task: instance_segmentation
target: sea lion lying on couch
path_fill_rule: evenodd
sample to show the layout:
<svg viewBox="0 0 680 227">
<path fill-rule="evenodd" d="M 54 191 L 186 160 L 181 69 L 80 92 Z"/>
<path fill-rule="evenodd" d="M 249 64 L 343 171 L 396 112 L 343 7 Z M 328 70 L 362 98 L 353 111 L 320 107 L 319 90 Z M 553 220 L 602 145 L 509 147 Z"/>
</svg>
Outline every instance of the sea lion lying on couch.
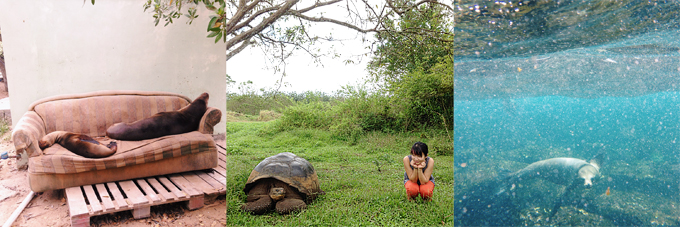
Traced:
<svg viewBox="0 0 680 227">
<path fill-rule="evenodd" d="M 117 150 L 117 144 L 114 140 L 107 145 L 102 144 L 90 137 L 86 135 L 62 131 L 55 131 L 44 136 L 39 142 L 39 147 L 43 150 L 51 146 L 56 143 L 70 151 L 78 155 L 89 158 L 104 158 L 113 155 Z"/>
<path fill-rule="evenodd" d="M 117 123 L 109 127 L 105 134 L 110 138 L 118 140 L 130 140 L 135 141 L 161 137 L 168 135 L 180 134 L 198 130 L 200 121 L 207 109 L 207 105 L 209 97 L 208 93 L 203 93 L 187 106 L 176 111 L 160 112 L 153 115 L 147 118 L 130 123 Z"/>
</svg>

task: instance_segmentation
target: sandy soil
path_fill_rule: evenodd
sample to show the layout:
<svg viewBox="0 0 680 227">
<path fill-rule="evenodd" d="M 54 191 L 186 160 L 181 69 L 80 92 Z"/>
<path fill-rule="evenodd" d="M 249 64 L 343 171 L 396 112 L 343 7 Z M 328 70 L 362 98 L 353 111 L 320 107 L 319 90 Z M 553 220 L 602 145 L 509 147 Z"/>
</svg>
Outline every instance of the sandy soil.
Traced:
<svg viewBox="0 0 680 227">
<path fill-rule="evenodd" d="M 189 211 L 183 202 L 151 207 L 151 217 L 138 220 L 133 219 L 131 211 L 127 211 L 99 216 L 91 217 L 90 226 L 212 226 L 226 226 L 226 208 L 225 197 L 220 197 L 212 204 L 206 205 L 200 209 Z M 64 194 L 64 190 L 55 190 L 36 194 L 26 208 L 16 220 L 12 226 L 70 226 L 69 210 Z M 18 206 L 30 192 L 26 170 L 17 170 L 15 159 L 0 160 L 0 225 L 4 224 Z M 11 133 L 7 133 L 0 138 L 0 151 L 10 151 L 11 156 L 15 147 L 11 141 Z M 223 144 L 224 140 L 217 142 Z"/>
</svg>

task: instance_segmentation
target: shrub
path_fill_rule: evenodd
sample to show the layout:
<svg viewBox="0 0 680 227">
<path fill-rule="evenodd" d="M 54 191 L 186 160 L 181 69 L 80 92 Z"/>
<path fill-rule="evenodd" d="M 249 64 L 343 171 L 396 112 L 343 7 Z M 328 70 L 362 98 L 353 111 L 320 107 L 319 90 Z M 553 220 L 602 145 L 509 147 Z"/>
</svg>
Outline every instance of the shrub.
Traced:
<svg viewBox="0 0 680 227">
<path fill-rule="evenodd" d="M 277 127 L 281 130 L 292 128 L 309 128 L 328 129 L 330 119 L 326 116 L 328 111 L 331 107 L 329 103 L 319 102 L 312 102 L 305 104 L 301 104 L 290 106 L 283 110 L 283 115 L 277 122 Z"/>
<path fill-rule="evenodd" d="M 257 119 L 259 121 L 269 121 L 277 119 L 283 115 L 274 111 L 268 110 L 261 110 Z"/>
</svg>

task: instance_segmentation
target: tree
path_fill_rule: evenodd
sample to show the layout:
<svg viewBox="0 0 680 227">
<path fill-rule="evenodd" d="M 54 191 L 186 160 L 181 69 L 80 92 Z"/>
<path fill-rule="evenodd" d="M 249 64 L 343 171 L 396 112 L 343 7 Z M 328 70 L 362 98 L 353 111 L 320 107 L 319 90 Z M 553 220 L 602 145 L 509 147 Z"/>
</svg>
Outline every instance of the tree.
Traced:
<svg viewBox="0 0 680 227">
<path fill-rule="evenodd" d="M 445 57 L 453 58 L 453 10 L 445 5 L 423 5 L 408 11 L 397 13 L 397 18 L 386 18 L 384 22 L 386 29 L 377 33 L 378 45 L 373 58 L 369 64 L 369 68 L 376 82 L 380 81 L 387 87 L 400 80 L 401 75 L 418 70 L 427 72 Z"/>
<path fill-rule="evenodd" d="M 433 0 L 388 0 L 380 5 L 371 5 L 368 0 L 314 0 L 314 2 L 303 2 L 297 0 L 186 0 L 149 0 L 145 5 L 145 10 L 152 8 L 157 25 L 163 19 L 166 26 L 183 15 L 189 18 L 188 24 L 198 17 L 195 6 L 202 4 L 214 13 L 207 27 L 208 38 L 214 37 L 217 43 L 220 39 L 226 44 L 227 60 L 240 52 L 251 44 L 262 45 L 269 54 L 283 62 L 295 50 L 303 50 L 316 59 L 321 55 L 318 51 L 314 51 L 311 47 L 318 41 L 331 41 L 333 37 L 322 37 L 310 35 L 309 30 L 310 23 L 328 23 L 349 28 L 363 34 L 376 33 L 394 32 L 394 25 L 390 24 L 394 16 L 416 11 L 423 6 L 433 6 L 437 5 L 452 11 L 452 5 Z M 348 12 L 344 18 L 333 18 L 325 17 L 318 9 L 327 8 L 332 5 L 340 6 Z M 402 32 L 436 35 L 429 30 L 409 30 Z"/>
<path fill-rule="evenodd" d="M 453 10 L 446 5 L 438 4 L 411 5 L 411 10 L 395 11 L 396 16 L 392 18 L 388 17 L 383 21 L 385 29 L 377 33 L 378 43 L 374 57 L 369 63 L 369 69 L 371 73 L 371 81 L 391 95 L 393 105 L 399 106 L 398 113 L 405 123 L 404 127 L 408 129 L 412 125 L 418 125 L 422 127 L 442 127 L 448 132 L 453 129 Z"/>
</svg>

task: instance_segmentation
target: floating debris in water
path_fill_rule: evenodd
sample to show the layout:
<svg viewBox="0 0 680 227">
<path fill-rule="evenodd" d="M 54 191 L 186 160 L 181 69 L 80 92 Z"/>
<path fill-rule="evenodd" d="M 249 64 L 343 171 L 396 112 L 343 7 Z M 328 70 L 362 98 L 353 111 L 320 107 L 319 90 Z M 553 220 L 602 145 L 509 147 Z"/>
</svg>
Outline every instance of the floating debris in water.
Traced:
<svg viewBox="0 0 680 227">
<path fill-rule="evenodd" d="M 519 67 L 517 68 L 518 72 L 521 72 L 523 70 Z"/>
<path fill-rule="evenodd" d="M 461 162 L 460 167 L 465 168 L 467 165 L 467 163 L 462 163 Z"/>
<path fill-rule="evenodd" d="M 610 187 L 608 187 L 605 194 L 608 196 L 610 195 Z"/>
</svg>

